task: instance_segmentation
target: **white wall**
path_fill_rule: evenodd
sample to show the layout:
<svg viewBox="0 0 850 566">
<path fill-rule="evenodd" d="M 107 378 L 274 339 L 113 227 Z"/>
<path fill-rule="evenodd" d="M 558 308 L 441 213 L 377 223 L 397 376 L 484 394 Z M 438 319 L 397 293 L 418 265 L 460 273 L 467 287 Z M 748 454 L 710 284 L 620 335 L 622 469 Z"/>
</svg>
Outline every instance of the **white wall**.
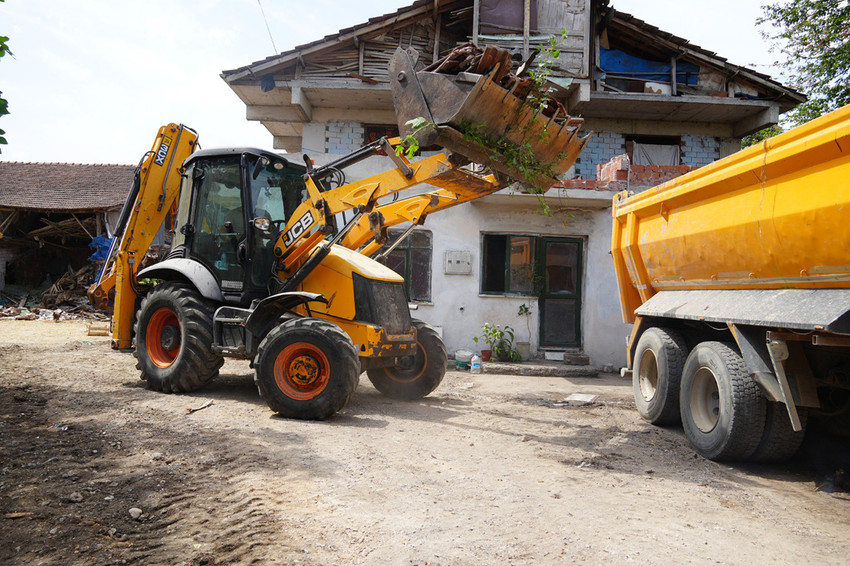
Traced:
<svg viewBox="0 0 850 566">
<path fill-rule="evenodd" d="M 421 305 L 413 315 L 443 328 L 443 338 L 450 352 L 462 348 L 475 351 L 483 347 L 473 341 L 484 322 L 513 326 L 518 340 L 527 341 L 528 333 L 525 317 L 517 315 L 519 305 L 524 303 L 532 307 L 531 326 L 532 351 L 538 348 L 538 303 L 534 297 L 480 295 L 481 249 L 481 233 L 490 232 L 578 238 L 584 239 L 581 323 L 584 353 L 590 356 L 592 365 L 602 366 L 610 364 L 619 367 L 625 364 L 625 339 L 631 327 L 621 322 L 617 288 L 610 256 L 611 226 L 610 209 L 597 210 L 562 208 L 552 204 L 553 216 L 547 217 L 537 211 L 536 197 L 518 194 L 511 196 L 498 194 L 439 213 L 428 218 L 424 226 L 434 234 L 432 278 L 432 305 Z M 472 258 L 472 275 L 449 275 L 444 270 L 445 252 L 450 251 L 470 251 Z M 568 206 L 568 200 L 562 200 L 561 205 Z"/>
</svg>

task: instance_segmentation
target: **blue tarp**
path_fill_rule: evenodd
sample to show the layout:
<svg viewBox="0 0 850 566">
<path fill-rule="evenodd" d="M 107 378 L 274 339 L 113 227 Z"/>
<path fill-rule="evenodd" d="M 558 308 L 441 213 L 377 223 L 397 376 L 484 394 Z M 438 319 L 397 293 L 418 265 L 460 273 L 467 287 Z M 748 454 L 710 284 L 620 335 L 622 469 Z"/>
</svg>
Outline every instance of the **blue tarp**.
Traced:
<svg viewBox="0 0 850 566">
<path fill-rule="evenodd" d="M 88 247 L 95 249 L 94 253 L 87 259 L 91 261 L 101 261 L 106 259 L 112 242 L 112 239 L 99 235 L 92 239 Z"/>
<path fill-rule="evenodd" d="M 670 62 L 660 62 L 643 59 L 618 50 L 608 49 L 600 46 L 600 68 L 607 73 L 620 77 L 647 81 L 670 82 L 671 68 Z M 699 66 L 686 62 L 677 62 L 676 71 L 677 83 L 692 85 L 698 85 Z"/>
</svg>

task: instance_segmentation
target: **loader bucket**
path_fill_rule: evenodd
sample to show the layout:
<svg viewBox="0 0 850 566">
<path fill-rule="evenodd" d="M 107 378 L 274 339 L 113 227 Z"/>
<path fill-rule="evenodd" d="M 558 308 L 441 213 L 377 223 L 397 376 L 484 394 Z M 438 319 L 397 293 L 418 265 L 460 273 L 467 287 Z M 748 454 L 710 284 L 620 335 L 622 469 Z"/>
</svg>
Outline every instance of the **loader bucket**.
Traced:
<svg viewBox="0 0 850 566">
<path fill-rule="evenodd" d="M 514 91 L 501 87 L 499 81 L 506 75 L 510 61 L 506 58 L 496 57 L 499 62 L 486 74 L 463 72 L 456 74 L 414 70 L 419 55 L 414 51 L 398 48 L 390 63 L 389 74 L 401 136 L 414 135 L 421 147 L 437 145 L 477 163 L 483 164 L 513 179 L 545 191 L 555 183 L 555 177 L 567 171 L 578 157 L 588 138 L 578 135 L 583 120 L 564 115 L 547 117 L 532 104 L 516 96 Z M 409 122 L 422 117 L 427 125 L 415 130 Z"/>
</svg>

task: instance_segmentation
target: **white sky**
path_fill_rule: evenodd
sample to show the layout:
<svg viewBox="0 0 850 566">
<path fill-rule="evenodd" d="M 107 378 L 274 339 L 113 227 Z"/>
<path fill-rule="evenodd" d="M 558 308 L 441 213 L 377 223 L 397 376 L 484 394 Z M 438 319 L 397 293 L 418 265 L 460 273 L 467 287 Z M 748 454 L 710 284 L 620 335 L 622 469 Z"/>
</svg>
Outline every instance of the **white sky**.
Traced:
<svg viewBox="0 0 850 566">
<path fill-rule="evenodd" d="M 141 3 L 116 0 L 7 0 L 0 4 L 0 35 L 9 36 L 14 58 L 7 56 L 0 60 L 0 90 L 9 102 L 10 114 L 0 118 L 8 145 L 0 146 L 0 160 L 15 161 L 135 164 L 150 147 L 158 127 L 169 122 L 181 122 L 199 131 L 202 147 L 249 146 L 271 148 L 272 136 L 258 123 L 245 121 L 245 106 L 218 75 L 222 70 L 240 67 L 275 54 L 257 0 L 147 0 Z M 612 0 L 612 6 L 744 66 L 765 65 L 774 60 L 755 25 L 763 0 L 714 0 L 708 3 L 691 0 Z M 414 0 L 382 0 L 378 3 L 347 0 L 261 0 L 278 53 L 411 4 Z M 759 71 L 774 74 L 767 66 L 756 66 Z"/>
</svg>

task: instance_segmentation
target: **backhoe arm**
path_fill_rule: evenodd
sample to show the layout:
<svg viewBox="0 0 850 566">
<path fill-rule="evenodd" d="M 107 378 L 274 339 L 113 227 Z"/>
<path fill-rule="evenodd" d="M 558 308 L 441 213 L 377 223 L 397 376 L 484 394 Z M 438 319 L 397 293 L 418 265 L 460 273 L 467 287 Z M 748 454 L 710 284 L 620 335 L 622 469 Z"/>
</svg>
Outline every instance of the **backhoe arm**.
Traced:
<svg viewBox="0 0 850 566">
<path fill-rule="evenodd" d="M 133 186 L 124 205 L 109 253 L 99 277 L 88 291 L 89 300 L 96 308 L 107 309 L 111 300 L 115 300 L 112 323 L 113 348 L 123 349 L 131 347 L 131 334 L 134 314 L 136 309 L 137 285 L 135 277 L 140 264 L 180 193 L 182 163 L 196 149 L 198 136 L 191 128 L 171 123 L 160 128 L 150 151 L 146 153 L 136 172 Z"/>
</svg>

